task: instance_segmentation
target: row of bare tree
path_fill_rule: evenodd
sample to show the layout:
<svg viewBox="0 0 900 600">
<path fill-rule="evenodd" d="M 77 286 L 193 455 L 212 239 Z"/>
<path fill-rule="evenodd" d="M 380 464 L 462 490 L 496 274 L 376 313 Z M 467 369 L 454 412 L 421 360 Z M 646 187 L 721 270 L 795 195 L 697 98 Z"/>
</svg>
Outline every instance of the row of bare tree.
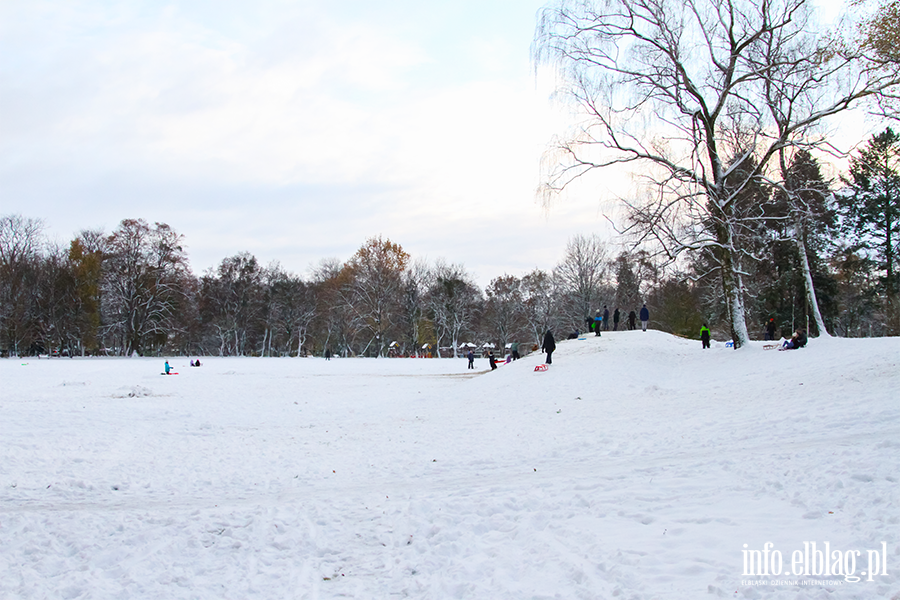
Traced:
<svg viewBox="0 0 900 600">
<path fill-rule="evenodd" d="M 598 236 L 573 236 L 554 270 L 535 270 L 523 276 L 499 275 L 482 290 L 462 264 L 415 262 L 398 244 L 383 238 L 370 238 L 349 260 L 323 259 L 307 278 L 285 271 L 277 262 L 263 267 L 251 253 L 236 253 L 199 277 L 190 272 L 181 236 L 165 225 L 125 219 L 114 232 L 83 231 L 64 248 L 45 241 L 40 220 L 11 215 L 0 218 L 0 349 L 6 356 L 54 352 L 65 354 L 176 354 L 286 356 L 329 350 L 346 355 L 456 355 L 463 343 L 491 343 L 500 350 L 510 343 L 537 344 L 548 328 L 561 337 L 583 331 L 598 310 L 619 311 L 621 323 L 644 303 L 650 308 L 653 327 L 692 338 L 706 321 L 720 339 L 729 337 L 729 299 L 718 272 L 719 260 L 709 248 L 696 251 L 676 270 L 667 268 L 648 251 L 616 252 Z M 843 336 L 892 335 L 890 306 L 897 287 L 891 227 L 884 229 L 886 214 L 900 214 L 900 138 L 887 129 L 854 158 L 848 183 L 836 195 L 820 174 L 816 161 L 803 152 L 788 168 L 809 210 L 802 236 L 804 259 L 788 231 L 795 224 L 777 216 L 789 213 L 784 196 L 766 196 L 765 185 L 750 185 L 736 204 L 736 212 L 765 209 L 771 218 L 755 229 L 743 229 L 741 244 L 757 257 L 742 274 L 748 300 L 744 309 L 751 334 L 759 338 L 770 317 L 783 334 L 802 326 L 817 329 L 806 291 L 808 278 L 815 282 L 819 312 L 828 330 Z"/>
<path fill-rule="evenodd" d="M 575 331 L 606 297 L 611 304 L 615 298 L 607 246 L 596 237 L 573 237 L 561 263 L 551 274 L 538 269 L 522 277 L 502 275 L 481 290 L 464 266 L 439 261 L 432 265 L 413 260 L 396 242 L 372 237 L 348 261 L 323 260 L 307 280 L 284 270 L 277 262 L 263 267 L 249 252 L 230 256 L 198 278 L 190 272 L 181 236 L 164 223 L 151 225 L 141 219 L 125 219 L 111 234 L 83 230 L 66 248 L 49 245 L 42 235 L 42 221 L 15 215 L 0 217 L 0 347 L 7 356 L 41 353 L 123 355 L 173 353 L 185 354 L 285 356 L 324 351 L 366 356 L 445 354 L 455 355 L 462 343 L 491 343 L 500 348 L 511 342 L 538 343 L 545 330 Z M 639 305 L 640 282 L 632 275 L 620 288 L 632 307 Z M 619 257 L 620 268 L 630 272 L 628 257 Z"/>
</svg>

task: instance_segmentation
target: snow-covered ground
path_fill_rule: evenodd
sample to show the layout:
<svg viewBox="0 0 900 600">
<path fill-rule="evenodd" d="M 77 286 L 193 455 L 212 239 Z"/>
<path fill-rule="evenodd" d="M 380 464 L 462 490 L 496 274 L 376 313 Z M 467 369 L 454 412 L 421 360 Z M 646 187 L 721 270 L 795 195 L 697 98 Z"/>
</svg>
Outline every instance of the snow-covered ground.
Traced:
<svg viewBox="0 0 900 600">
<path fill-rule="evenodd" d="M 653 332 L 634 331 L 561 342 L 548 372 L 534 372 L 540 353 L 486 373 L 487 360 L 476 360 L 477 371 L 467 371 L 465 359 L 205 359 L 202 368 L 189 368 L 187 359 L 169 359 L 181 375 L 161 377 L 161 359 L 0 360 L 0 598 L 136 598 L 183 599 L 396 598 L 520 600 L 534 598 L 900 598 L 900 339 L 812 340 L 808 348 L 793 352 L 764 351 L 760 342 L 738 352 Z M 827 542 L 832 577 L 803 570 Z M 756 575 L 763 556 L 770 575 Z"/>
</svg>

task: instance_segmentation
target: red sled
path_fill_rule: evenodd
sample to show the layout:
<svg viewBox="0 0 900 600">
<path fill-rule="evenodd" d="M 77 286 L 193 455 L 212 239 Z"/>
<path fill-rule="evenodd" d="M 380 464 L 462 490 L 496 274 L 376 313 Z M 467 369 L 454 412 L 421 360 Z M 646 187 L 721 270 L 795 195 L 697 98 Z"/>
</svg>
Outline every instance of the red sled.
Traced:
<svg viewBox="0 0 900 600">
<path fill-rule="evenodd" d="M 538 365 L 534 367 L 534 371 L 537 372 L 541 372 L 548 371 L 549 367 L 547 364 L 541 364 L 543 365 Z"/>
</svg>

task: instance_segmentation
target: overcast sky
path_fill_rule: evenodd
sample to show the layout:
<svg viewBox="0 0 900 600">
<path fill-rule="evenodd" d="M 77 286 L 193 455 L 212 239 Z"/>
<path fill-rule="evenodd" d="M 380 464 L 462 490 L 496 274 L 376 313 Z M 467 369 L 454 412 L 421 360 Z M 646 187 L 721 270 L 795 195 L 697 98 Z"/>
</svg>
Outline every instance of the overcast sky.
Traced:
<svg viewBox="0 0 900 600">
<path fill-rule="evenodd" d="M 561 258 L 568 237 L 577 233 L 613 234 L 603 214 L 610 214 L 610 199 L 627 184 L 627 177 L 604 176 L 574 190 L 546 211 L 535 201 L 540 159 L 553 134 L 564 130 L 567 116 L 549 101 L 549 83 L 535 77 L 529 54 L 540 0 L 413 0 L 320 2 L 277 0 L 106 1 L 98 0 L 1 0 L 0 9 L 0 214 L 17 213 L 46 220 L 50 237 L 65 244 L 84 227 L 111 230 L 125 217 L 167 223 L 184 236 L 193 269 L 197 274 L 240 251 L 252 252 L 264 264 L 277 259 L 288 269 L 302 274 L 324 257 L 346 260 L 370 236 L 381 235 L 401 244 L 412 256 L 464 263 L 481 285 L 504 273 L 521 275 L 536 267 L 549 269 Z"/>
</svg>

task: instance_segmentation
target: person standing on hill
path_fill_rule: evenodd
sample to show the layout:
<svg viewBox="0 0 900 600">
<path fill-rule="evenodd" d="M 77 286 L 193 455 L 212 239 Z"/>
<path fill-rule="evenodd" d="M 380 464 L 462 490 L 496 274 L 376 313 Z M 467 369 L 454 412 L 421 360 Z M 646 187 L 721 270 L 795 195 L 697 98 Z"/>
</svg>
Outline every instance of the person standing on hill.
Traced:
<svg viewBox="0 0 900 600">
<path fill-rule="evenodd" d="M 475 356 L 473 351 L 470 349 L 467 354 L 468 364 L 468 369 L 474 369 L 474 360 Z"/>
<path fill-rule="evenodd" d="M 700 330 L 700 335 L 703 349 L 707 349 L 710 348 L 710 331 L 704 322 Z"/>
<path fill-rule="evenodd" d="M 774 341 L 774 337 L 776 329 L 776 325 L 774 319 L 775 318 L 770 318 L 766 326 L 766 330 L 764 340 L 769 341 Z"/>
<path fill-rule="evenodd" d="M 497 368 L 494 352 L 491 350 L 488 355 L 489 363 L 491 370 L 496 370 Z"/>
<path fill-rule="evenodd" d="M 610 313 L 606 305 L 604 305 L 603 320 L 604 330 L 608 331 L 609 329 L 609 321 Z"/>
<path fill-rule="evenodd" d="M 618 326 L 620 319 L 620 312 L 618 307 L 617 307 L 614 312 L 613 317 L 613 331 L 617 331 Z"/>
<path fill-rule="evenodd" d="M 547 331 L 543 339 L 541 350 L 546 352 L 546 357 L 545 364 L 552 364 L 552 354 L 556 347 L 555 340 L 550 330 Z M 599 336 L 599 330 L 598 333 Z"/>
<path fill-rule="evenodd" d="M 599 309 L 595 313 L 594 325 L 595 335 L 597 336 L 601 336 L 601 329 L 603 318 Z"/>
<path fill-rule="evenodd" d="M 642 325 L 642 331 L 646 331 L 648 326 L 649 318 L 649 311 L 644 303 L 640 311 L 640 318 Z"/>
<path fill-rule="evenodd" d="M 628 330 L 635 330 L 636 328 L 636 323 L 635 325 L 636 318 L 636 314 L 634 310 L 631 310 L 628 316 Z"/>
<path fill-rule="evenodd" d="M 514 341 L 511 345 L 511 352 L 512 360 L 517 360 L 520 358 L 519 349 L 519 343 Z"/>
</svg>

